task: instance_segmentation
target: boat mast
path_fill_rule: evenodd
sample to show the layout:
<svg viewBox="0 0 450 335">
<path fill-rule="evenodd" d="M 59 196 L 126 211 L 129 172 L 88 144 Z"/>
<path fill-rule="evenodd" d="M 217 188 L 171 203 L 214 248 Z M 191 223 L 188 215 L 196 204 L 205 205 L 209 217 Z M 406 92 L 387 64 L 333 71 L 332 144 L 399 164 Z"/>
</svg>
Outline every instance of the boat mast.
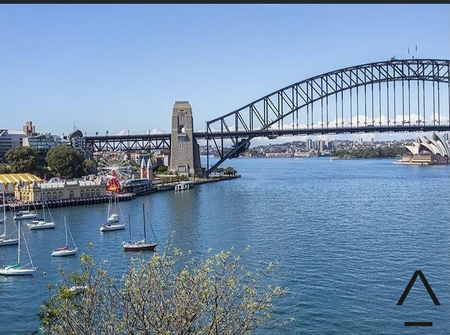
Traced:
<svg viewBox="0 0 450 335">
<path fill-rule="evenodd" d="M 20 260 L 21 242 L 20 244 L 21 238 L 21 222 L 18 222 L 18 259 L 17 263 L 20 264 Z"/>
<path fill-rule="evenodd" d="M 65 216 L 64 218 L 67 231 L 71 237 L 71 239 L 73 243 L 74 247 L 76 247 L 76 245 L 74 241 L 73 237 L 69 228 L 67 225 Z M 68 246 L 68 242 L 66 242 L 67 247 Z M 67 235 L 66 238 L 67 240 Z"/>
<path fill-rule="evenodd" d="M 145 221 L 145 217 L 144 202 L 143 205 L 143 214 L 144 230 L 144 243 L 146 243 L 146 230 Z"/>
<path fill-rule="evenodd" d="M 4 223 L 6 226 L 6 202 L 4 190 L 2 190 L 3 206 L 3 217 Z"/>
<path fill-rule="evenodd" d="M 111 210 L 112 202 L 112 195 L 110 195 L 108 207 L 108 212 L 107 217 L 109 220 Z"/>
<path fill-rule="evenodd" d="M 129 213 L 129 228 L 130 240 L 131 242 L 131 216 Z"/>
<path fill-rule="evenodd" d="M 66 245 L 67 247 L 68 245 L 68 239 L 67 228 L 66 217 L 64 216 L 65 229 Z"/>
<path fill-rule="evenodd" d="M 0 237 L 5 237 L 6 235 L 6 217 L 3 223 L 4 227 L 2 236 L 1 234 Z"/>
<path fill-rule="evenodd" d="M 30 254 L 29 249 L 27 245 L 27 243 L 25 237 L 23 233 L 23 232 L 22 230 L 22 235 L 24 240 L 27 252 L 30 262 L 31 265 L 34 270 L 37 270 L 35 269 L 34 269 L 34 265 Z"/>
</svg>

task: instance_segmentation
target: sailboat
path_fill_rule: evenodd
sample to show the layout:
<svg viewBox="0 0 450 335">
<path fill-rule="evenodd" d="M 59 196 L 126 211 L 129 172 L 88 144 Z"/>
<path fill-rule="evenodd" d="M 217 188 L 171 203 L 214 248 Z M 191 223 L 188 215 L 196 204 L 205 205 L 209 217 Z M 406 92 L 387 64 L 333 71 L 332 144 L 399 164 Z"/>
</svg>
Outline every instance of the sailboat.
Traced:
<svg viewBox="0 0 450 335">
<path fill-rule="evenodd" d="M 100 232 L 107 231 L 111 231 L 125 229 L 125 225 L 124 223 L 120 223 L 120 218 L 118 212 L 117 214 L 117 210 L 118 206 L 121 213 L 120 206 L 118 205 L 117 194 L 113 197 L 115 198 L 114 205 L 114 211 L 113 208 L 113 202 L 112 200 L 113 196 L 111 196 L 108 207 L 108 216 L 107 223 L 102 225 L 100 228 Z"/>
<path fill-rule="evenodd" d="M 43 210 L 43 219 L 33 220 L 31 224 L 27 224 L 28 229 L 32 230 L 43 229 L 50 229 L 55 228 L 55 224 L 52 217 L 50 210 L 47 205 L 47 207 L 51 221 L 47 222 L 46 220 L 45 213 L 45 203 L 44 201 L 42 206 Z"/>
<path fill-rule="evenodd" d="M 3 219 L 4 225 L 3 234 L 0 235 L 0 246 L 13 245 L 18 244 L 18 239 L 16 238 L 7 238 L 6 235 L 6 218 L 7 220 L 5 209 L 5 196 L 4 191 L 2 192 L 4 201 L 3 206 Z"/>
<path fill-rule="evenodd" d="M 12 275 L 10 276 L 17 275 L 31 275 L 37 271 L 37 268 L 33 264 L 28 248 L 25 237 L 21 231 L 21 225 L 19 222 L 18 227 L 18 258 L 16 264 L 8 265 L 4 265 L 0 270 L 0 275 L 7 275 L 5 276 Z M 25 243 L 30 262 L 23 266 L 20 265 L 21 259 L 21 234 Z M 28 266 L 31 265 L 31 267 Z"/>
<path fill-rule="evenodd" d="M 139 251 L 150 250 L 154 250 L 157 245 L 157 242 L 149 243 L 147 243 L 146 238 L 146 233 L 145 216 L 145 212 L 144 203 L 143 206 L 143 217 L 144 235 L 144 239 L 139 241 L 131 241 L 131 221 L 130 224 L 130 241 L 128 242 L 122 242 L 123 247 L 125 251 Z M 154 235 L 156 241 L 156 238 L 152 227 L 153 236 Z"/>
<path fill-rule="evenodd" d="M 15 220 L 24 220 L 33 219 L 37 218 L 36 207 L 34 212 L 29 210 L 29 204 L 27 210 L 17 212 L 15 216 L 12 218 Z"/>
<path fill-rule="evenodd" d="M 66 217 L 64 217 L 65 231 L 65 235 L 66 241 L 65 246 L 57 249 L 52 252 L 51 256 L 56 257 L 61 257 L 66 256 L 75 255 L 78 249 L 76 246 L 72 236 L 66 222 Z M 69 233 L 72 240 L 74 246 L 73 248 L 69 248 L 68 241 L 68 233 Z"/>
</svg>

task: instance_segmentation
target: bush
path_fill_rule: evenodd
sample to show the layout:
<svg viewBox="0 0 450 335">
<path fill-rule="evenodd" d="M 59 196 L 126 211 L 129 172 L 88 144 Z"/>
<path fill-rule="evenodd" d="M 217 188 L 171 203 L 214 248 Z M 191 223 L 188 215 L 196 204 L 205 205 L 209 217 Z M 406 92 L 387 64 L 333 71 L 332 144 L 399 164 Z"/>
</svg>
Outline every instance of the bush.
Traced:
<svg viewBox="0 0 450 335">
<path fill-rule="evenodd" d="M 162 254 L 156 253 L 149 260 L 141 259 L 133 259 L 129 269 L 119 282 L 105 270 L 105 261 L 97 266 L 91 255 L 81 255 L 82 271 L 68 276 L 60 269 L 63 279 L 63 285 L 49 287 L 51 291 L 57 291 L 41 308 L 40 316 L 42 325 L 41 332 L 52 334 L 136 334 L 243 334 L 262 326 L 281 326 L 285 321 L 272 319 L 273 299 L 284 295 L 287 290 L 269 285 L 260 290 L 261 279 L 266 278 L 272 272 L 274 264 L 270 263 L 264 271 L 249 272 L 245 266 L 240 265 L 241 255 L 233 257 L 231 252 L 223 252 L 213 255 L 210 250 L 201 258 L 188 260 L 182 252 L 168 244 Z M 79 294 L 70 290 L 71 283 L 82 288 Z"/>
</svg>

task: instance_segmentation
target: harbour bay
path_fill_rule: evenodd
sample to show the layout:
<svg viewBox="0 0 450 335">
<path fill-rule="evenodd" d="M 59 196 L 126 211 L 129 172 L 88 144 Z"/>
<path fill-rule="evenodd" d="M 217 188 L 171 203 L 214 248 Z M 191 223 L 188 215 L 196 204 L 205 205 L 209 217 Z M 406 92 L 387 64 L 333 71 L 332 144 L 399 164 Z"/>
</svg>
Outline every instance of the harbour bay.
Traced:
<svg viewBox="0 0 450 335">
<path fill-rule="evenodd" d="M 421 328 L 405 327 L 404 321 L 433 321 L 433 333 L 449 333 L 449 272 L 450 170 L 448 166 L 417 167 L 393 165 L 394 159 L 340 160 L 330 162 L 328 158 L 272 158 L 268 159 L 235 159 L 229 162 L 241 175 L 239 179 L 196 186 L 188 191 L 156 193 L 119 203 L 126 218 L 130 213 L 135 238 L 142 236 L 142 202 L 146 207 L 161 250 L 173 231 L 173 245 L 184 250 L 192 250 L 194 255 L 201 255 L 209 246 L 215 251 L 234 249 L 238 253 L 247 246 L 252 247 L 243 260 L 251 268 L 261 268 L 271 261 L 279 260 L 272 281 L 289 289 L 289 293 L 275 304 L 275 314 L 292 316 L 296 319 L 281 331 L 291 334 L 303 333 L 314 334 L 336 333 L 419 334 Z M 57 228 L 50 231 L 28 231 L 22 223 L 30 252 L 38 272 L 35 276 L 26 278 L 0 277 L 0 333 L 19 334 L 36 332 L 39 327 L 38 308 L 49 296 L 46 285 L 59 282 L 58 265 L 67 271 L 78 269 L 80 252 L 88 252 L 87 243 L 93 242 L 92 252 L 97 260 L 106 259 L 113 274 L 120 276 L 126 269 L 133 254 L 123 252 L 121 242 L 128 239 L 128 230 L 100 234 L 99 227 L 106 220 L 107 204 L 51 209 Z M 64 215 L 79 249 L 77 257 L 53 260 L 50 255 L 64 236 Z M 435 306 L 419 279 L 411 290 L 402 307 L 396 305 L 415 270 L 422 270 L 442 305 Z M 9 264 L 16 255 L 16 247 L 3 247 L 0 251 L 0 264 Z M 16 224 L 8 214 L 7 230 L 14 233 Z M 151 257 L 151 253 L 144 253 L 142 257 Z M 262 334 L 275 330 L 263 329 Z"/>
</svg>

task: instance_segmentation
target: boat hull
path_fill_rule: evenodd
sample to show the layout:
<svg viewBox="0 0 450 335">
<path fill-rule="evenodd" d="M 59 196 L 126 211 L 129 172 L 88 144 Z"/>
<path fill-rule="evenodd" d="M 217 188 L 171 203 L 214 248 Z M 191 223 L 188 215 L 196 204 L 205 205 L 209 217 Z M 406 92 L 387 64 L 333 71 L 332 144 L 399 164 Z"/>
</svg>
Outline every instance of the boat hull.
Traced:
<svg viewBox="0 0 450 335">
<path fill-rule="evenodd" d="M 157 243 L 147 243 L 139 244 L 137 245 L 128 243 L 124 243 L 123 245 L 124 251 L 142 251 L 151 250 L 153 251 L 157 245 Z"/>
<path fill-rule="evenodd" d="M 15 245 L 19 244 L 18 243 L 18 239 L 0 239 L 0 246 Z"/>
<path fill-rule="evenodd" d="M 75 255 L 78 249 L 79 248 L 73 248 L 75 249 L 61 250 L 57 250 L 52 252 L 51 256 L 54 257 L 63 257 L 68 256 Z"/>
<path fill-rule="evenodd" d="M 37 218 L 37 214 L 27 214 L 29 215 L 15 216 L 12 218 L 17 221 L 22 220 L 26 220 L 33 219 Z"/>
<path fill-rule="evenodd" d="M 42 223 L 36 223 L 28 224 L 27 226 L 29 230 L 47 229 L 54 229 L 55 227 L 55 226 L 54 222 L 48 222 L 44 223 L 40 222 Z"/>
<path fill-rule="evenodd" d="M 37 270 L 37 268 L 30 268 L 26 269 L 16 268 L 1 268 L 0 271 L 0 275 L 10 276 L 14 276 L 33 275 Z"/>
<path fill-rule="evenodd" d="M 102 232 L 107 231 L 112 231 L 125 229 L 125 225 L 124 224 L 114 225 L 107 224 L 100 227 L 100 231 Z"/>
</svg>

